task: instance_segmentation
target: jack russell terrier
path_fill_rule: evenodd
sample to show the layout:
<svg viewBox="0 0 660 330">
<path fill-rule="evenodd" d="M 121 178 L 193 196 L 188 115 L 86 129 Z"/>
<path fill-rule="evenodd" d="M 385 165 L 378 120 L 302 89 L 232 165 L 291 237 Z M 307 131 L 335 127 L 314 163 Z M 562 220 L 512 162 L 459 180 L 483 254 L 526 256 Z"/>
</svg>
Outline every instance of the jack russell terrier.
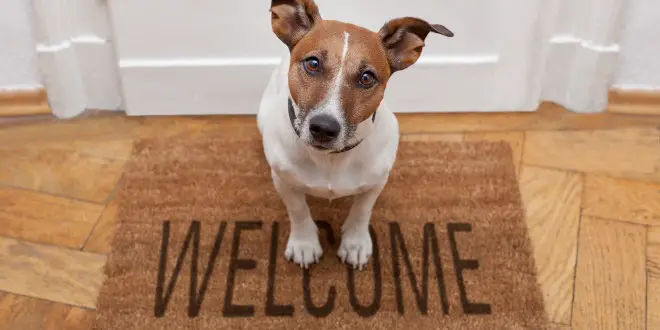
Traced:
<svg viewBox="0 0 660 330">
<path fill-rule="evenodd" d="M 279 68 L 274 71 L 262 96 L 257 118 L 258 128 L 262 136 L 265 155 L 270 167 L 274 186 L 284 203 L 290 219 L 291 227 L 284 257 L 306 268 L 318 262 L 323 253 L 316 225 L 311 216 L 305 195 L 331 199 L 354 195 L 354 201 L 342 229 L 342 238 L 337 254 L 341 261 L 361 270 L 372 256 L 372 242 L 368 228 L 373 207 L 387 181 L 396 157 L 399 140 L 399 129 L 396 117 L 382 102 L 387 83 L 393 73 L 405 69 L 415 63 L 421 54 L 425 39 L 430 32 L 453 38 L 453 33 L 444 26 L 411 17 L 396 18 L 386 23 L 377 33 L 362 27 L 342 22 L 322 19 L 314 0 L 272 0 L 270 7 L 272 31 L 288 48 L 289 52 Z"/>
</svg>

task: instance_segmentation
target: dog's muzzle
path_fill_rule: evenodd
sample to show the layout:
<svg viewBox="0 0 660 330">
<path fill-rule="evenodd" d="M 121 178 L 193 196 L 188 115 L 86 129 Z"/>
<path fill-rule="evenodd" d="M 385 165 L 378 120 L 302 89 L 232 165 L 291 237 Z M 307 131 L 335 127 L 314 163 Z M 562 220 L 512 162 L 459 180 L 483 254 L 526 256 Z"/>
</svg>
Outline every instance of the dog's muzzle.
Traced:
<svg viewBox="0 0 660 330">
<path fill-rule="evenodd" d="M 341 125 L 336 119 L 329 115 L 325 114 L 318 114 L 310 119 L 309 131 L 315 143 L 315 147 L 318 149 L 328 149 L 323 146 L 331 144 L 337 139 L 341 131 Z M 295 110 L 291 98 L 288 98 L 288 112 L 291 125 L 297 136 L 300 137 L 301 133 L 296 127 L 294 123 L 296 118 Z M 362 142 L 362 140 L 338 150 L 332 151 L 332 153 L 339 153 L 351 150 Z M 372 123 L 375 121 L 376 114 L 375 111 L 371 118 Z"/>
</svg>

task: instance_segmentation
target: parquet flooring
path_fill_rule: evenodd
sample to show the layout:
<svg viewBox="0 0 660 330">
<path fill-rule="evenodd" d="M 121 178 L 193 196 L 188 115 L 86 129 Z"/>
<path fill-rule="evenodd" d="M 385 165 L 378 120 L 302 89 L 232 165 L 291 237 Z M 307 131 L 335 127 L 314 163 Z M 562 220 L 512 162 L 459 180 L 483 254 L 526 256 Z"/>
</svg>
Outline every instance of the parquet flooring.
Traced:
<svg viewBox="0 0 660 330">
<path fill-rule="evenodd" d="M 403 138 L 411 140 L 503 140 L 511 145 L 517 169 L 531 237 L 534 244 L 540 284 L 543 291 L 548 315 L 558 329 L 660 329 L 660 116 L 615 114 L 576 114 L 547 103 L 537 113 L 455 114 L 407 114 L 398 116 Z M 0 125 L 0 313 L 0 330 L 63 329 L 87 329 L 93 319 L 96 295 L 102 282 L 102 267 L 110 247 L 117 205 L 114 190 L 135 139 L 140 138 L 209 130 L 222 130 L 230 134 L 234 130 L 255 129 L 254 117 L 171 117 L 135 118 L 114 112 L 64 121 L 49 119 Z"/>
</svg>

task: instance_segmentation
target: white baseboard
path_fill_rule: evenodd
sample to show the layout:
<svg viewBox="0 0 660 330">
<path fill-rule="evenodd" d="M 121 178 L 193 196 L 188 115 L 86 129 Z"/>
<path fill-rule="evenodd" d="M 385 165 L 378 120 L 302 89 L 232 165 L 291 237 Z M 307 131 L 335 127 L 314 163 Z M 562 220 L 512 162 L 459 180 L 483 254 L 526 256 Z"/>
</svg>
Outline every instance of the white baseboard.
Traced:
<svg viewBox="0 0 660 330">
<path fill-rule="evenodd" d="M 37 52 L 40 64 L 42 77 L 49 93 L 49 100 L 57 117 L 68 118 L 76 116 L 87 109 L 119 110 L 122 106 L 122 99 L 113 51 L 111 44 L 101 39 L 88 37 L 86 38 L 74 38 L 51 45 L 37 45 Z"/>
<path fill-rule="evenodd" d="M 618 44 L 598 45 L 592 42 L 570 36 L 559 36 L 553 37 L 550 41 L 549 52 L 544 80 L 542 98 L 559 104 L 572 111 L 585 113 L 602 112 L 607 108 L 609 86 L 611 86 L 619 50 Z"/>
<path fill-rule="evenodd" d="M 100 109 L 113 110 L 122 108 L 122 98 L 120 92 L 119 82 L 106 14 L 105 2 L 93 1 L 71 2 L 44 0 L 32 0 L 34 16 L 33 27 L 37 41 L 36 49 L 42 81 L 48 93 L 48 99 L 54 115 L 60 118 L 73 118 L 87 109 Z"/>
</svg>

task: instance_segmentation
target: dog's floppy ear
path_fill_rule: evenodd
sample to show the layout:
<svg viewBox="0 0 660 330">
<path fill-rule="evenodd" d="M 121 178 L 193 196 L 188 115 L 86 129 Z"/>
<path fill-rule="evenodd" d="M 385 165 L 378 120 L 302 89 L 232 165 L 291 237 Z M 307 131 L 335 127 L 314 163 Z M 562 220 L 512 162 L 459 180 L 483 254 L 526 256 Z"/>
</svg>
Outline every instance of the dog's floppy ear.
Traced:
<svg viewBox="0 0 660 330">
<path fill-rule="evenodd" d="M 388 22 L 380 29 L 378 34 L 385 48 L 387 57 L 393 72 L 405 69 L 415 63 L 421 55 L 425 39 L 430 32 L 437 33 L 447 37 L 454 37 L 454 33 L 442 25 L 436 24 L 431 24 L 421 19 L 413 17 L 394 18 Z"/>
<path fill-rule="evenodd" d="M 321 20 L 321 17 L 317 6 L 313 0 L 272 0 L 270 9 L 272 29 L 276 36 L 291 49 L 303 38 L 305 34 L 311 30 L 313 26 Z"/>
</svg>

